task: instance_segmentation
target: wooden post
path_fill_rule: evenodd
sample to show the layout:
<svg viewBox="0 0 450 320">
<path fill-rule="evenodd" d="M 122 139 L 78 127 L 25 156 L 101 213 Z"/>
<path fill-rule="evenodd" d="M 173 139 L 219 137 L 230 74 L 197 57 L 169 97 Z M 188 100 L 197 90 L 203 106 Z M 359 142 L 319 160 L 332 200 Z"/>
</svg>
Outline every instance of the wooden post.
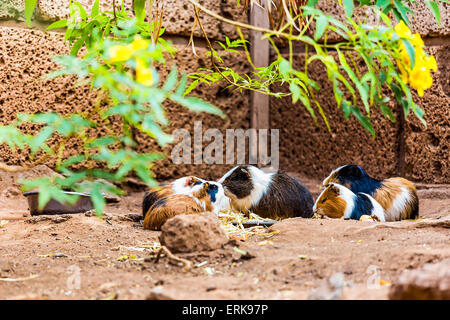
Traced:
<svg viewBox="0 0 450 320">
<path fill-rule="evenodd" d="M 269 96 L 251 91 L 251 127 L 258 129 L 269 129 Z M 256 67 L 264 67 L 269 65 L 270 51 L 269 41 L 267 39 L 261 40 L 262 35 L 261 32 L 250 31 L 251 51 L 251 57 L 253 62 Z M 270 25 L 266 10 L 263 9 L 256 5 L 254 5 L 251 11 L 250 18 L 250 23 L 252 25 L 269 29 Z M 267 5 L 267 0 L 262 1 L 265 8 Z"/>
<path fill-rule="evenodd" d="M 269 129 L 270 125 L 269 110 L 269 96 L 252 91 L 251 92 L 250 100 L 251 104 L 251 128 L 260 129 Z M 262 32 L 250 31 L 251 53 L 251 57 L 253 62 L 256 67 L 264 67 L 269 65 L 270 55 L 270 47 L 268 39 L 261 40 Z M 252 25 L 269 29 L 270 25 L 266 10 L 256 5 L 254 5 L 250 13 L 250 24 Z M 252 159 L 256 159 L 256 155 L 257 145 L 253 145 L 250 147 Z M 261 1 L 264 8 L 268 8 L 267 0 Z M 261 144 L 260 147 L 265 148 Z M 257 144 L 257 141 L 252 142 Z"/>
</svg>

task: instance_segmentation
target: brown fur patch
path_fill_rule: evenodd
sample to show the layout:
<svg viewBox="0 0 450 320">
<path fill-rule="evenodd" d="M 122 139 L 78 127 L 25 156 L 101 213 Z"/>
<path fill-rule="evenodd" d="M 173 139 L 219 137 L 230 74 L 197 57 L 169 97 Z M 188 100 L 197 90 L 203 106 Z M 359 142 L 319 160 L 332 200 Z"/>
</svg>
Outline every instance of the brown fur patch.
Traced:
<svg viewBox="0 0 450 320">
<path fill-rule="evenodd" d="M 169 219 L 177 215 L 186 214 L 198 214 L 204 212 L 213 210 L 210 197 L 207 191 L 209 184 L 205 182 L 203 188 L 193 194 L 200 202 L 203 205 L 199 205 L 191 196 L 176 194 L 171 194 L 156 201 L 150 208 L 145 217 L 143 225 L 145 229 L 160 230 L 161 226 Z"/>
<path fill-rule="evenodd" d="M 347 203 L 343 199 L 339 197 L 339 189 L 332 185 L 328 185 L 325 190 L 320 196 L 320 197 L 316 202 L 316 209 L 313 214 L 323 215 L 332 218 L 342 218 L 344 215 Z"/>
<path fill-rule="evenodd" d="M 382 181 L 382 187 L 377 189 L 373 196 L 376 201 L 383 207 L 386 212 L 386 221 L 394 221 L 402 219 L 413 219 L 418 217 L 418 199 L 415 186 L 413 183 L 406 179 L 399 177 L 394 177 Z M 406 203 L 404 208 L 401 212 L 393 214 L 390 210 L 396 198 L 401 195 L 403 191 L 401 188 L 406 188 L 409 192 L 409 201 Z"/>
<path fill-rule="evenodd" d="M 145 229 L 160 230 L 161 226 L 169 219 L 177 215 L 186 214 L 201 214 L 204 210 L 197 203 L 194 199 L 186 195 L 173 194 L 167 197 L 159 199 L 150 209 L 146 216 L 144 220 L 143 225 Z"/>
</svg>

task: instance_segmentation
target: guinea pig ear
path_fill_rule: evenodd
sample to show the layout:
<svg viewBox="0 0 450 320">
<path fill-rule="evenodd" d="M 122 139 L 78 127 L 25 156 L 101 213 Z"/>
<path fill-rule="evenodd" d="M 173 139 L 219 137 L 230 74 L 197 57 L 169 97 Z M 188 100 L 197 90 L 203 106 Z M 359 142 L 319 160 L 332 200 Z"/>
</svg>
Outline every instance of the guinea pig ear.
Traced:
<svg viewBox="0 0 450 320">
<path fill-rule="evenodd" d="M 346 176 L 352 176 L 357 178 L 361 178 L 362 176 L 362 169 L 357 165 L 349 165 L 344 168 L 343 172 L 345 175 Z"/>
<path fill-rule="evenodd" d="M 332 191 L 335 195 L 339 195 L 340 193 L 340 189 L 334 184 L 330 184 L 329 186 L 331 193 Z"/>
<path fill-rule="evenodd" d="M 185 186 L 186 187 L 191 186 L 193 183 L 194 182 L 194 178 L 193 177 L 189 177 L 186 179 Z"/>
<path fill-rule="evenodd" d="M 243 167 L 242 168 L 241 166 L 240 171 L 248 177 L 250 177 L 250 174 L 247 168 Z"/>
</svg>

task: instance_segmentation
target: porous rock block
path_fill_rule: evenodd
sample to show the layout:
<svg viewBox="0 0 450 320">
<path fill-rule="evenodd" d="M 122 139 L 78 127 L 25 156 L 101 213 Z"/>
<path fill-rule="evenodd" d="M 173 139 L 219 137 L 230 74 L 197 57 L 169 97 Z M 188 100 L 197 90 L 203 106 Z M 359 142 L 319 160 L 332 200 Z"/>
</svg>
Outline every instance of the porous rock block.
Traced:
<svg viewBox="0 0 450 320">
<path fill-rule="evenodd" d="M 172 253 L 184 253 L 200 251 L 210 251 L 220 248 L 229 241 L 216 215 L 210 212 L 207 212 L 202 214 L 180 215 L 174 217 L 170 219 L 162 226 L 161 231 L 160 240 L 161 244 L 166 246 Z"/>
<path fill-rule="evenodd" d="M 402 273 L 397 281 L 393 285 L 389 293 L 389 298 L 393 300 L 450 300 L 450 258 L 437 263 L 433 264 L 426 264 L 423 268 L 416 270 L 406 270 Z"/>
<path fill-rule="evenodd" d="M 3 0 L 1 1 L 0 2 L 0 20 L 14 19 L 15 20 L 24 20 L 24 16 L 25 2 L 24 0 Z"/>
<path fill-rule="evenodd" d="M 425 113 L 424 118 L 427 124 L 426 128 L 412 113 L 407 119 L 405 129 L 405 140 L 406 144 L 405 159 L 406 177 L 415 181 L 435 183 L 450 183 L 450 177 L 450 77 L 450 46 L 443 46 L 441 47 L 432 47 L 430 51 L 436 58 L 438 66 L 438 70 L 433 77 L 434 78 L 432 87 L 425 91 L 423 98 L 419 98 L 415 93 L 414 96 L 415 100 L 424 109 Z"/>
<path fill-rule="evenodd" d="M 328 131 L 324 121 L 314 103 L 311 103 L 318 121 L 317 126 L 305 107 L 300 101 L 293 105 L 291 96 L 280 98 L 270 97 L 270 106 L 271 129 L 280 129 L 280 167 L 285 170 L 301 173 L 320 180 L 324 179 L 331 171 L 339 166 L 349 163 L 361 164 L 373 177 L 382 178 L 396 174 L 397 160 L 396 156 L 398 127 L 388 119 L 376 108 L 372 108 L 371 118 L 372 124 L 376 132 L 376 139 L 351 115 L 347 121 L 344 117 L 342 109 L 338 108 L 334 96 L 332 85 L 322 64 L 314 62 L 308 66 L 308 75 L 318 83 L 321 88 L 316 97 L 322 107 L 332 131 Z M 298 70 L 304 70 L 304 54 L 299 54 L 294 57 L 294 67 Z M 289 90 L 287 86 L 279 87 L 273 89 L 285 91 Z M 396 113 L 395 107 L 391 105 L 391 109 Z"/>
<path fill-rule="evenodd" d="M 63 41 L 63 35 L 58 33 L 16 28 L 0 27 L 0 124 L 8 124 L 15 120 L 18 112 L 32 113 L 46 111 L 52 111 L 68 114 L 72 112 L 92 112 L 96 99 L 96 93 L 85 86 L 75 86 L 76 79 L 72 77 L 60 78 L 52 80 L 39 80 L 58 66 L 52 60 L 53 56 L 67 54 L 68 50 Z M 203 83 L 191 94 L 203 98 L 221 108 L 229 116 L 226 121 L 215 115 L 191 112 L 171 102 L 165 104 L 170 124 L 168 133 L 177 128 L 193 129 L 194 121 L 203 121 L 203 132 L 209 128 L 217 128 L 225 132 L 225 128 L 249 128 L 249 94 L 227 89 L 225 83 L 209 86 Z M 177 165 L 172 164 L 170 157 L 171 146 L 162 150 L 150 137 L 139 133 L 136 138 L 139 143 L 139 152 L 166 151 L 169 157 L 159 163 L 153 168 L 156 178 L 163 180 L 176 178 L 189 174 L 194 174 L 207 178 L 218 178 L 232 166 L 211 165 L 203 164 L 194 166 L 189 164 Z M 175 61 L 181 71 L 188 72 L 196 71 L 198 67 L 210 67 L 210 60 L 205 57 L 206 49 L 197 48 L 197 56 L 193 55 L 190 48 L 178 47 L 179 51 L 175 58 L 170 58 L 166 65 L 170 67 Z M 0 149 L 0 159 L 11 165 L 22 165 L 30 163 L 29 152 L 20 150 L 12 151 L 4 144 Z M 239 72 L 246 72 L 248 69 L 244 55 L 225 53 L 225 61 Z M 82 145 L 80 141 L 70 140 L 66 146 L 64 157 L 79 153 Z M 99 136 L 108 132 L 106 127 L 91 131 L 91 136 Z M 37 132 L 39 125 L 29 125 L 23 128 L 27 132 Z M 121 131 L 121 125 L 119 121 L 113 123 L 114 130 Z M 55 163 L 51 158 L 44 163 L 52 167 Z M 163 78 L 169 71 L 163 71 Z"/>
<path fill-rule="evenodd" d="M 195 18 L 194 8 L 192 4 L 186 0 L 158 0 L 153 3 L 154 10 L 161 4 L 163 9 L 163 27 L 166 28 L 166 34 L 181 35 L 190 35 Z M 238 7 L 235 0 L 215 1 L 217 0 L 208 0 L 204 1 L 199 1 L 200 4 L 219 15 L 241 22 L 247 23 L 247 14 L 242 5 Z M 69 13 L 69 2 L 64 0 L 40 0 L 38 10 L 38 19 L 45 21 L 54 21 L 66 18 Z M 235 28 L 231 25 L 222 22 L 202 12 L 200 14 L 202 23 L 208 36 L 214 39 L 224 39 L 225 35 L 233 39 L 239 37 Z M 101 0 L 100 3 L 102 11 L 112 11 L 112 0 Z M 87 11 L 91 10 L 94 0 L 81 0 L 79 1 Z M 193 35 L 199 37 L 204 37 L 201 30 L 198 25 Z M 125 0 L 125 5 L 127 9 L 132 9 L 132 0 Z M 120 0 L 115 3 L 121 4 Z"/>
</svg>

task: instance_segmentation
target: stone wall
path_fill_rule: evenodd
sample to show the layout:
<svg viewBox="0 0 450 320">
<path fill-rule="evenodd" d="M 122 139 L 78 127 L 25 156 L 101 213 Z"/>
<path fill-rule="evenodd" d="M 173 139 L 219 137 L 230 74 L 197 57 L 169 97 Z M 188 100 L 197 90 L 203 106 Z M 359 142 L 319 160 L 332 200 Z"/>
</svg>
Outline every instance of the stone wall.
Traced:
<svg viewBox="0 0 450 320">
<path fill-rule="evenodd" d="M 57 111 L 65 114 L 75 111 L 90 111 L 93 107 L 97 95 L 87 87 L 74 87 L 74 78 L 68 78 L 43 81 L 39 79 L 57 66 L 51 60 L 53 56 L 69 53 L 62 32 L 46 32 L 45 28 L 52 22 L 64 18 L 68 15 L 68 0 L 39 0 L 31 29 L 24 24 L 24 0 L 1 0 L 0 5 L 0 124 L 6 124 L 14 120 L 17 112 Z M 221 108 L 229 117 L 229 122 L 216 116 L 191 112 L 170 102 L 165 105 L 170 121 L 169 133 L 176 128 L 184 128 L 193 131 L 194 121 L 199 120 L 203 121 L 203 132 L 209 128 L 248 128 L 250 119 L 249 94 L 229 90 L 219 85 L 209 86 L 202 84 L 191 94 L 203 98 Z M 168 61 L 168 67 L 175 61 L 180 69 L 187 73 L 196 71 L 200 67 L 209 67 L 209 62 L 199 28 L 195 31 L 197 57 L 192 52 L 191 47 L 187 45 L 192 26 L 193 7 L 186 1 L 168 0 L 164 2 L 164 27 L 166 27 L 166 39 L 172 40 L 179 49 L 174 61 Z M 159 180 L 171 179 L 190 174 L 196 174 L 205 178 L 218 178 L 232 166 L 198 165 L 172 165 L 169 158 L 157 163 L 153 170 Z M 207 0 L 202 2 L 207 8 L 225 16 L 242 21 L 247 22 L 247 14 L 234 6 L 234 0 L 222 1 Z M 233 29 L 202 14 L 201 18 L 210 39 L 224 40 L 224 34 L 233 39 L 238 36 Z M 17 150 L 13 152 L 6 146 L 0 146 L 0 161 L 10 164 L 30 164 L 30 153 Z M 170 147 L 163 150 L 150 138 L 141 134 L 137 136 L 140 152 L 165 151 L 170 158 Z M 241 72 L 247 72 L 246 56 L 227 53 L 225 57 L 229 64 Z M 79 153 L 81 145 L 80 141 L 70 140 L 67 145 L 65 156 Z M 102 0 L 101 7 L 107 10 L 111 9 L 112 0 Z M 79 0 L 89 11 L 94 0 Z M 36 125 L 25 128 L 30 132 L 37 131 Z M 52 166 L 55 160 L 49 159 L 45 163 Z M 101 128 L 92 134 L 101 134 L 105 128 Z M 131 0 L 125 0 L 126 5 L 130 8 Z M 116 124 L 119 131 L 120 124 Z"/>
<path fill-rule="evenodd" d="M 427 91 L 422 99 L 417 100 L 426 112 L 427 129 L 412 114 L 403 122 L 392 123 L 376 110 L 371 117 L 377 133 L 375 141 L 353 117 L 347 121 L 335 104 L 331 88 L 319 64 L 310 66 L 310 74 L 323 86 L 318 98 L 324 108 L 333 132 L 328 132 L 319 113 L 317 127 L 306 110 L 300 103 L 293 105 L 289 98 L 270 98 L 271 127 L 280 129 L 280 165 L 282 169 L 298 172 L 320 180 L 335 167 L 350 162 L 362 164 L 372 175 L 380 178 L 401 173 L 415 181 L 442 183 L 450 183 L 450 107 L 450 4 L 439 3 L 442 15 L 440 29 L 422 0 L 413 5 L 418 14 L 412 18 L 414 29 L 422 35 L 436 57 L 439 71 L 434 74 L 433 87 Z M 45 81 L 38 80 L 56 67 L 50 57 L 68 52 L 61 32 L 46 32 L 45 28 L 53 21 L 68 16 L 68 0 L 39 0 L 32 29 L 28 28 L 23 22 L 24 0 L 1 0 L 0 5 L 0 123 L 4 124 L 13 120 L 17 112 L 57 111 L 67 113 L 76 110 L 91 110 L 96 95 L 87 88 L 73 86 L 74 80 L 70 78 Z M 169 131 L 175 128 L 185 128 L 193 131 L 194 120 L 203 120 L 203 132 L 209 128 L 248 128 L 250 120 L 250 94 L 227 90 L 217 85 L 209 87 L 202 83 L 193 93 L 219 106 L 229 117 L 229 123 L 215 116 L 192 113 L 174 104 L 166 105 L 171 122 Z M 175 42 L 180 50 L 175 59 L 179 67 L 187 72 L 209 65 L 200 28 L 195 31 L 198 57 L 186 46 L 192 27 L 192 7 L 187 1 L 175 0 L 165 0 L 164 19 L 167 37 Z M 158 163 L 154 169 L 157 178 L 163 180 L 194 173 L 205 178 L 217 178 L 231 166 L 213 165 L 172 165 L 169 158 Z M 200 2 L 208 8 L 224 16 L 248 22 L 247 14 L 235 6 L 235 0 L 205 0 Z M 201 18 L 211 39 L 223 40 L 225 34 L 233 39 L 238 36 L 232 27 L 201 14 Z M 30 162 L 29 153 L 17 151 L 11 152 L 6 146 L 0 146 L 0 160 L 9 164 L 26 164 Z M 249 70 L 244 55 L 228 54 L 226 59 L 242 72 Z M 341 19 L 342 13 L 335 1 L 322 0 L 319 7 Z M 141 151 L 160 150 L 152 140 L 140 134 L 138 140 Z M 80 147 L 79 141 L 71 141 L 66 155 L 77 153 Z M 298 65 L 302 64 L 303 54 L 299 51 L 294 61 Z M 359 9 L 358 13 L 371 21 L 376 18 Z M 104 9 L 109 9 L 112 1 L 102 0 L 101 4 Z M 93 4 L 94 0 L 80 0 L 87 8 Z M 339 41 L 339 36 L 330 34 L 328 41 Z M 27 130 L 32 131 L 38 128 L 30 126 Z M 170 146 L 164 150 L 170 155 Z M 126 5 L 130 6 L 131 0 L 126 0 Z M 101 127 L 96 134 L 102 134 Z M 48 159 L 47 164 L 52 165 L 52 161 Z"/>
<path fill-rule="evenodd" d="M 309 66 L 309 75 L 320 83 L 321 89 L 317 98 L 323 107 L 331 126 L 331 134 L 327 130 L 325 124 L 317 111 L 318 127 L 314 124 L 313 120 L 303 105 L 299 102 L 293 105 L 290 97 L 279 99 L 272 97 L 270 101 L 271 128 L 280 128 L 280 166 L 287 170 L 299 172 L 322 180 L 333 169 L 348 162 L 360 164 L 373 176 L 380 178 L 396 175 L 401 175 L 418 182 L 441 183 L 450 183 L 450 22 L 450 4 L 440 3 L 441 15 L 441 27 L 439 28 L 434 18 L 422 0 L 412 6 L 418 14 L 412 18 L 413 32 L 419 32 L 429 48 L 429 53 L 436 57 L 439 71 L 433 74 L 433 85 L 421 99 L 414 93 L 414 99 L 426 112 L 425 119 L 428 125 L 426 129 L 411 112 L 406 121 L 391 122 L 383 116 L 379 110 L 374 109 L 371 119 L 376 131 L 375 141 L 353 116 L 347 121 L 343 116 L 342 110 L 337 108 L 332 89 L 324 69 L 318 62 Z M 342 19 L 343 13 L 334 1 L 324 1 L 318 3 L 322 10 Z M 299 49 L 294 62 L 300 68 L 304 63 L 304 55 Z M 365 17 L 370 21 L 375 19 L 370 12 L 363 12 L 360 8 L 358 14 Z M 341 40 L 337 34 L 330 34 L 327 40 L 334 41 Z M 392 103 L 390 107 L 394 110 L 395 115 L 399 114 L 396 104 Z"/>
</svg>

